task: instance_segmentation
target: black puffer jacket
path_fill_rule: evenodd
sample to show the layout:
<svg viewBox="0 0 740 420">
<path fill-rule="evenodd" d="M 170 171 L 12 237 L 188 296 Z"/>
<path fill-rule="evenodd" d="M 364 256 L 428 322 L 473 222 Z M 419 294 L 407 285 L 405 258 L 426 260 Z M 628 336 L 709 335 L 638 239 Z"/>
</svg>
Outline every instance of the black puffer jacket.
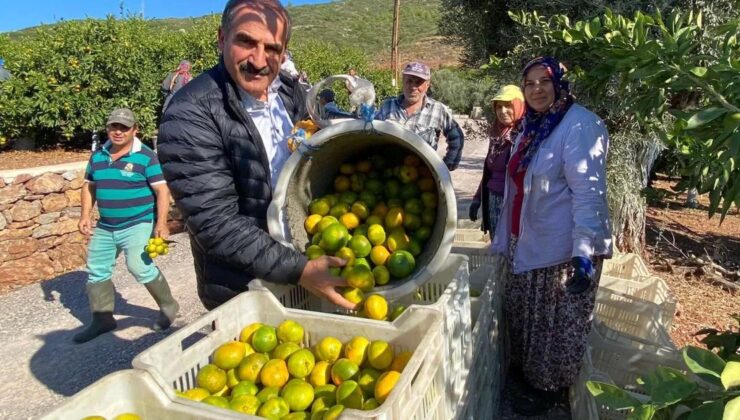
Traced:
<svg viewBox="0 0 740 420">
<path fill-rule="evenodd" d="M 257 128 L 241 104 L 238 90 L 221 62 L 180 89 L 170 102 L 159 127 L 158 154 L 166 180 L 178 207 L 182 213 L 190 236 L 200 299 L 207 308 L 212 309 L 244 290 L 254 277 L 277 283 L 297 283 L 307 260 L 303 255 L 276 242 L 267 233 L 266 212 L 272 197 L 272 189 L 268 159 Z M 278 92 L 294 123 L 306 117 L 305 92 L 289 77 L 281 75 L 282 86 Z"/>
</svg>

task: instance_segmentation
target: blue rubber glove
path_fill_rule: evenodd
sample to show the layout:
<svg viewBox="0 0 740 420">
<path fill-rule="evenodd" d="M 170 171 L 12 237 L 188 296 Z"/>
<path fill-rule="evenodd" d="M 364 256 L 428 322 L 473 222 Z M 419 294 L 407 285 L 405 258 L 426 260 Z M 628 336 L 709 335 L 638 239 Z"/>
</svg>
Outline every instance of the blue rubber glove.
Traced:
<svg viewBox="0 0 740 420">
<path fill-rule="evenodd" d="M 571 263 L 574 269 L 574 274 L 565 284 L 566 292 L 572 294 L 579 294 L 585 292 L 589 287 L 592 281 L 593 275 L 593 265 L 590 259 L 583 257 L 573 257 Z"/>
</svg>

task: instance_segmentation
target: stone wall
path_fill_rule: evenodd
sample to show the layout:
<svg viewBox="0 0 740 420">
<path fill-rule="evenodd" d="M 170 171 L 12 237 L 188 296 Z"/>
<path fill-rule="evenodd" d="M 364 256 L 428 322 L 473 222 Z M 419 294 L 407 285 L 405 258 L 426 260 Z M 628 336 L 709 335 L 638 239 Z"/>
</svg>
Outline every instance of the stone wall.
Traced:
<svg viewBox="0 0 740 420">
<path fill-rule="evenodd" d="M 56 277 L 67 272 L 79 269 L 85 265 L 87 249 L 87 238 L 79 232 L 78 225 L 81 212 L 81 191 L 84 181 L 84 169 L 79 169 L 60 172 L 45 172 L 36 176 L 25 174 L 16 175 L 11 181 L 0 176 L 0 290 L 6 290 L 18 286 Z M 170 229 L 175 233 L 182 230 L 181 218 L 173 204 L 170 214 Z M 94 218 L 97 219 L 97 211 L 94 209 Z"/>
</svg>

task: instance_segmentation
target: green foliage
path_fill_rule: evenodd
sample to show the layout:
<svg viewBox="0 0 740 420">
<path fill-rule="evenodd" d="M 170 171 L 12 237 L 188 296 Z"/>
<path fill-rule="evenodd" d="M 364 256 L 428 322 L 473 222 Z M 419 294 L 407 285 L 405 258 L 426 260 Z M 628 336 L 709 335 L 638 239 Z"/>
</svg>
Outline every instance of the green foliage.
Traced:
<svg viewBox="0 0 740 420">
<path fill-rule="evenodd" d="M 736 314 L 731 316 L 738 323 L 738 327 L 730 328 L 724 331 L 720 331 L 713 328 L 708 328 L 697 331 L 695 335 L 700 336 L 704 336 L 700 341 L 711 350 L 717 350 L 719 357 L 725 360 L 731 360 L 740 361 L 740 314 Z"/>
<path fill-rule="evenodd" d="M 660 367 L 640 377 L 637 382 L 648 397 L 648 401 L 642 401 L 632 394 L 613 385 L 595 381 L 587 381 L 587 388 L 600 404 L 614 410 L 631 410 L 630 418 L 649 420 L 655 418 L 720 419 L 735 419 L 740 411 L 737 401 L 740 397 L 740 362 L 724 361 L 711 351 L 687 345 L 681 352 L 689 372 L 697 376 L 690 376 L 685 373 L 672 368 Z"/>
<path fill-rule="evenodd" d="M 647 15 L 637 11 L 632 19 L 608 11 L 602 16 L 572 24 L 566 15 L 556 15 L 548 19 L 534 13 L 512 13 L 510 17 L 527 29 L 540 48 L 562 57 L 568 57 L 572 63 L 572 74 L 582 90 L 590 92 L 596 102 L 613 102 L 626 110 L 628 118 L 638 123 L 641 129 L 660 135 L 669 147 L 680 152 L 684 161 L 682 174 L 687 177 L 684 188 L 697 187 L 700 193 L 710 193 L 710 217 L 717 212 L 725 215 L 733 203 L 740 206 L 740 169 L 736 163 L 740 158 L 740 107 L 740 84 L 735 82 L 740 66 L 737 39 L 740 29 L 740 20 L 735 19 L 717 27 L 704 27 L 702 14 L 674 12 L 665 18 L 659 13 Z"/>
<path fill-rule="evenodd" d="M 442 69 L 437 71 L 432 72 L 431 91 L 432 89 L 434 99 L 441 101 L 457 113 L 468 114 L 474 106 L 486 106 L 489 99 L 492 97 L 495 86 L 492 78 L 478 71 L 467 71 L 451 69 Z"/>
</svg>

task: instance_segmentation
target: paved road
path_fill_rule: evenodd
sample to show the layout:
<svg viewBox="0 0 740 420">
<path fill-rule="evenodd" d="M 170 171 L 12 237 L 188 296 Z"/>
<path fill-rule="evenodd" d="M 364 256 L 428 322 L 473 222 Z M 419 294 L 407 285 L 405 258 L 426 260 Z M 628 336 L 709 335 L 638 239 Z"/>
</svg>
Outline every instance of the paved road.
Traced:
<svg viewBox="0 0 740 420">
<path fill-rule="evenodd" d="M 125 265 L 120 260 L 114 275 L 117 292 L 115 311 L 119 329 L 85 344 L 77 345 L 72 342 L 72 337 L 90 317 L 87 300 L 84 290 L 86 275 L 82 269 L 36 285 L 31 285 L 0 297 L 0 344 L 3 360 L 2 380 L 0 384 L 0 418 L 16 419 L 36 417 L 48 411 L 66 398 L 109 373 L 131 367 L 131 361 L 135 355 L 167 336 L 167 332 L 155 333 L 148 327 L 157 312 L 155 303 L 144 287 L 138 285 L 126 271 Z M 171 331 L 192 321 L 205 312 L 197 296 L 189 244 L 185 233 L 172 236 L 178 244 L 172 247 L 169 255 L 157 261 L 169 282 L 175 297 L 180 303 L 182 310 Z M 468 205 L 480 178 L 480 170 L 486 151 L 485 142 L 467 142 L 460 168 L 453 173 L 453 181 L 458 201 L 458 218 L 466 218 Z M 460 220 L 461 226 L 472 227 L 471 221 Z M 445 150 L 445 144 L 440 144 L 440 153 Z"/>
</svg>

